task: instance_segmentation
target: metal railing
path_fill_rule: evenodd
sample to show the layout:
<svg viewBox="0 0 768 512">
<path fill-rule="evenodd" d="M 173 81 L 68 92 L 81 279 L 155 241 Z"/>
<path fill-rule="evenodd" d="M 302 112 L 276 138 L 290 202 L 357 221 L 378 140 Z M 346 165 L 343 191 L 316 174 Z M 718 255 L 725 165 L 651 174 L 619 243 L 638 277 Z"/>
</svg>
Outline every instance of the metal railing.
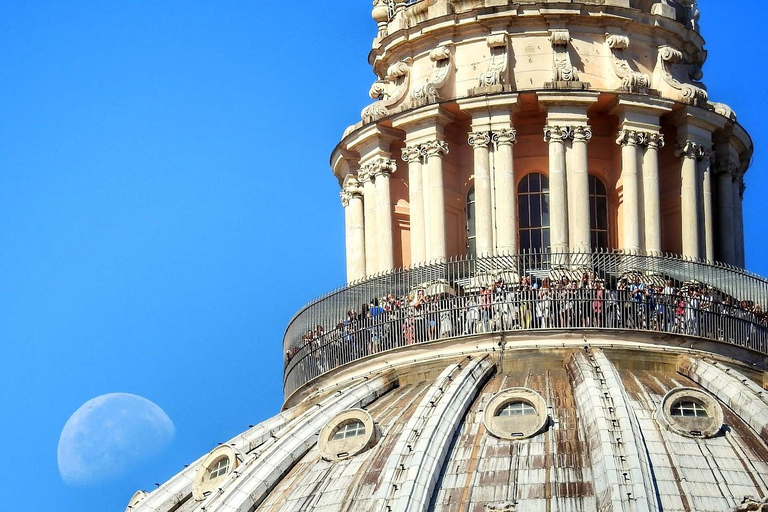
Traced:
<svg viewBox="0 0 768 512">
<path fill-rule="evenodd" d="M 398 11 L 398 9 L 403 9 L 414 4 L 425 1 L 427 0 L 387 0 L 387 4 L 389 15 L 389 22 L 394 18 Z"/>
<path fill-rule="evenodd" d="M 692 335 L 736 344 L 766 353 L 765 317 L 759 307 L 768 300 L 768 280 L 732 266 L 691 260 L 672 255 L 650 256 L 618 252 L 566 253 L 543 252 L 513 256 L 456 258 L 445 262 L 391 271 L 339 289 L 307 305 L 295 315 L 286 330 L 284 341 L 286 360 L 284 387 L 286 396 L 305 383 L 327 371 L 365 356 L 409 344 L 486 332 L 543 329 L 631 329 Z M 634 281 L 642 284 L 643 294 L 628 296 Z M 563 279 L 580 282 L 584 276 L 590 287 L 564 283 Z M 660 293 L 669 280 L 675 295 Z M 637 319 L 626 313 L 634 308 L 639 311 Z M 419 292 L 428 299 L 419 305 Z"/>
</svg>

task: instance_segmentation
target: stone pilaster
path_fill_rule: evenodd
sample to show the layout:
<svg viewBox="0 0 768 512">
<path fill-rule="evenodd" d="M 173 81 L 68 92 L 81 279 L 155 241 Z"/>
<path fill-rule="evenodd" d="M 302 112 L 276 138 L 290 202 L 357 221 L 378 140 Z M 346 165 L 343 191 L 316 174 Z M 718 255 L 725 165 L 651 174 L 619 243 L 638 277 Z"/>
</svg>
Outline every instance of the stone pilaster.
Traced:
<svg viewBox="0 0 768 512">
<path fill-rule="evenodd" d="M 347 269 L 347 281 L 352 282 L 364 278 L 366 274 L 364 218 L 363 201 L 363 190 L 354 176 L 349 175 L 340 194 L 345 213 L 346 243 Z"/>
<path fill-rule="evenodd" d="M 429 261 L 444 260 L 447 256 L 445 201 L 444 183 L 442 159 L 449 151 L 448 144 L 442 140 L 433 140 L 423 144 L 423 149 L 426 156 L 427 171 L 429 188 L 426 192 L 428 196 L 428 205 L 427 230 L 429 234 L 429 243 L 427 247 L 427 257 Z"/>
<path fill-rule="evenodd" d="M 644 228 L 644 234 L 645 250 L 647 254 L 658 254 L 662 252 L 662 230 L 660 206 L 661 202 L 659 164 L 659 150 L 665 146 L 664 136 L 658 133 L 645 133 L 642 139 L 645 146 L 642 168 Z"/>
<path fill-rule="evenodd" d="M 569 247 L 567 188 L 565 146 L 565 142 L 571 135 L 570 128 L 563 126 L 545 126 L 544 131 L 544 140 L 549 144 L 549 175 L 550 197 L 550 235 L 552 252 L 561 253 L 568 252 Z"/>
<path fill-rule="evenodd" d="M 688 140 L 677 145 L 676 154 L 682 160 L 681 177 L 681 206 L 682 228 L 682 251 L 684 256 L 698 259 L 702 257 L 701 248 L 700 226 L 701 220 L 700 215 L 698 177 L 698 162 L 702 154 L 702 144 Z"/>
<path fill-rule="evenodd" d="M 643 249 L 642 245 L 640 223 L 641 218 L 640 211 L 639 164 L 639 145 L 641 138 L 641 133 L 633 130 L 620 130 L 617 140 L 617 144 L 621 145 L 622 161 L 622 168 L 621 175 L 623 194 L 622 210 L 623 242 L 623 249 L 633 252 L 638 252 Z"/>
<path fill-rule="evenodd" d="M 402 151 L 402 158 L 408 165 L 409 205 L 410 231 L 411 263 L 416 264 L 426 262 L 425 208 L 423 178 L 422 153 L 420 145 L 408 145 Z"/>
</svg>

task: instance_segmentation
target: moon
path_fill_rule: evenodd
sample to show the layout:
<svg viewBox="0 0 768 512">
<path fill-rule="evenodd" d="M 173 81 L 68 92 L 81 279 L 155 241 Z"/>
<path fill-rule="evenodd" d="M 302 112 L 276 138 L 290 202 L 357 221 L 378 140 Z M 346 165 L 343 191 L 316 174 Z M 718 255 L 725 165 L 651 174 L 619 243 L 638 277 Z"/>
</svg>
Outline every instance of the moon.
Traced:
<svg viewBox="0 0 768 512">
<path fill-rule="evenodd" d="M 122 474 L 144 459 L 159 454 L 169 445 L 175 435 L 175 426 L 167 414 L 153 402 L 140 396 L 124 393 L 114 393 L 100 396 L 90 400 L 83 405 L 69 418 L 60 435 L 57 454 L 59 472 L 65 484 L 75 486 L 86 486 L 113 478 Z"/>
</svg>

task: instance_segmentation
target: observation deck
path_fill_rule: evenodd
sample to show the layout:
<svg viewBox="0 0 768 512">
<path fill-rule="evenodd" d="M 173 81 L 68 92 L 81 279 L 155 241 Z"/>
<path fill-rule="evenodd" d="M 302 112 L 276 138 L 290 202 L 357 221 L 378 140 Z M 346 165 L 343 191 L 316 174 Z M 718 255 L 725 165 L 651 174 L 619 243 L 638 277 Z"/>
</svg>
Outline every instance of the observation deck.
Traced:
<svg viewBox="0 0 768 512">
<path fill-rule="evenodd" d="M 515 340 L 528 341 L 535 335 L 577 333 L 580 339 L 590 333 L 611 332 L 616 340 L 645 333 L 649 342 L 723 352 L 734 346 L 748 351 L 739 356 L 759 364 L 768 364 L 768 318 L 761 309 L 768 301 L 768 280 L 737 267 L 667 255 L 650 256 L 615 251 L 584 253 L 535 253 L 512 256 L 480 257 L 469 256 L 383 273 L 334 291 L 303 307 L 290 322 L 284 337 L 285 360 L 284 393 L 286 398 L 320 376 L 372 356 L 451 340 L 470 339 L 485 335 L 506 336 L 506 349 L 514 348 Z"/>
</svg>

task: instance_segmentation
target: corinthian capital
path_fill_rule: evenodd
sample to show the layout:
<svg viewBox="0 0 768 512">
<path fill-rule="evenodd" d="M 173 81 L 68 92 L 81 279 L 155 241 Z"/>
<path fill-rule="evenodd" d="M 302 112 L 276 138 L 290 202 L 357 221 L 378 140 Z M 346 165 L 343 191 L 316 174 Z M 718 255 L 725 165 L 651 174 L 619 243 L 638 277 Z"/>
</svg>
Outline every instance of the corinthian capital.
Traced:
<svg viewBox="0 0 768 512">
<path fill-rule="evenodd" d="M 550 126 L 544 126 L 544 142 L 555 142 L 567 140 L 573 136 L 573 132 L 571 127 L 565 126 L 560 126 L 554 125 Z"/>
<path fill-rule="evenodd" d="M 470 132 L 468 135 L 468 142 L 474 149 L 485 148 L 490 144 L 491 138 L 488 132 L 479 131 L 481 132 Z"/>
<path fill-rule="evenodd" d="M 351 198 L 351 194 L 349 194 L 346 190 L 342 190 L 340 193 L 340 197 L 342 205 L 345 208 L 349 206 Z"/>
<path fill-rule="evenodd" d="M 692 141 L 685 141 L 677 145 L 676 148 L 675 155 L 678 157 L 694 159 L 700 159 L 703 153 L 703 149 L 700 144 Z"/>
<path fill-rule="evenodd" d="M 438 140 L 435 140 L 424 143 L 422 147 L 424 154 L 428 157 L 441 157 L 449 153 L 449 149 L 448 144 L 444 141 Z"/>
<path fill-rule="evenodd" d="M 624 129 L 619 131 L 616 141 L 616 143 L 622 146 L 634 146 L 641 145 L 644 141 L 646 136 L 642 133 L 637 131 Z"/>
<path fill-rule="evenodd" d="M 496 147 L 502 146 L 509 145 L 516 143 L 516 130 L 512 129 L 500 129 L 492 133 L 492 141 Z"/>
<path fill-rule="evenodd" d="M 402 149 L 401 155 L 404 162 L 409 163 L 416 162 L 420 160 L 423 155 L 422 154 L 421 146 L 416 144 L 414 145 L 409 145 Z"/>
<path fill-rule="evenodd" d="M 645 136 L 645 143 L 649 148 L 656 149 L 662 149 L 665 145 L 665 140 L 663 135 L 659 133 L 647 133 Z"/>
<path fill-rule="evenodd" d="M 367 175 L 369 179 L 374 179 L 379 176 L 388 176 L 396 171 L 397 162 L 393 159 L 382 157 L 376 157 L 376 158 L 362 167 L 360 171 Z"/>
<path fill-rule="evenodd" d="M 577 125 L 572 128 L 572 134 L 574 141 L 581 141 L 585 142 L 589 141 L 592 137 L 592 131 L 590 126 L 586 125 Z"/>
</svg>

